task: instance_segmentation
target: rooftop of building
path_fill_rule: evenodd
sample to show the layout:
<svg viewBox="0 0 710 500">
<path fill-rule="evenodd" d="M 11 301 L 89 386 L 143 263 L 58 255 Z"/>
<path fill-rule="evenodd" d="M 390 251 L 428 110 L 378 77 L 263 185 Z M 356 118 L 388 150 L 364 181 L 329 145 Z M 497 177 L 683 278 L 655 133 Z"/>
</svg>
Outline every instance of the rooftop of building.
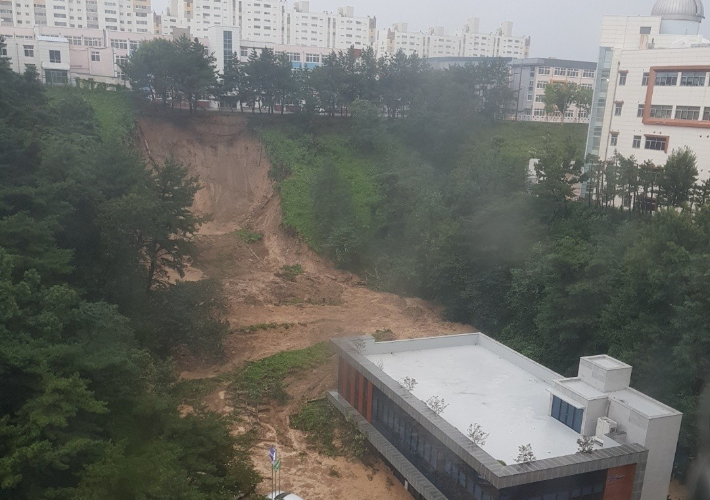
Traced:
<svg viewBox="0 0 710 500">
<path fill-rule="evenodd" d="M 701 0 L 657 0 L 652 10 L 652 15 L 661 17 L 665 20 L 676 20 L 700 22 L 704 19 L 704 7 Z"/>
<path fill-rule="evenodd" d="M 365 336 L 365 347 L 361 353 L 371 371 L 379 378 L 401 384 L 406 376 L 418 381 L 411 394 L 424 404 L 431 397 L 442 398 L 447 406 L 439 416 L 465 436 L 471 425 L 478 424 L 489 436 L 481 448 L 491 457 L 511 465 L 517 456 L 519 446 L 530 444 L 538 460 L 574 455 L 578 450 L 579 433 L 550 416 L 551 394 L 559 396 L 561 388 L 589 400 L 608 398 L 649 419 L 680 414 L 677 411 L 628 386 L 632 367 L 607 355 L 600 355 L 580 358 L 580 377 L 566 378 L 480 333 L 391 342 L 377 342 Z M 591 370 L 586 374 L 582 373 L 582 365 Z M 574 400 L 566 397 L 570 404 L 579 405 Z"/>
<path fill-rule="evenodd" d="M 581 438 L 575 431 L 549 416 L 550 394 L 551 385 L 479 344 L 462 346 L 417 350 L 394 353 L 367 355 L 368 359 L 381 367 L 386 374 L 399 381 L 407 377 L 415 378 L 418 383 L 411 393 L 424 402 L 434 396 L 444 399 L 448 405 L 440 416 L 466 435 L 469 425 L 478 424 L 489 435 L 482 448 L 494 458 L 510 464 L 514 463 L 520 445 L 531 444 L 537 459 L 543 459 L 574 454 L 578 450 L 577 439 Z"/>
<path fill-rule="evenodd" d="M 531 66 L 556 67 L 573 69 L 592 70 L 596 70 L 597 66 L 596 62 L 583 61 L 551 58 L 526 58 L 524 59 L 516 59 L 509 63 L 513 66 Z"/>
</svg>

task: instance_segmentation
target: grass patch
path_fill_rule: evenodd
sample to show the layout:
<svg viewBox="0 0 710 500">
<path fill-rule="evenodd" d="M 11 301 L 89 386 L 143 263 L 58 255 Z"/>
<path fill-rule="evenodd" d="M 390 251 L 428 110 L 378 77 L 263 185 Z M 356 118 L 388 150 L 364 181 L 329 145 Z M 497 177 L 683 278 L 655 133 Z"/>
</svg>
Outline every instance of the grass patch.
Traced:
<svg viewBox="0 0 710 500">
<path fill-rule="evenodd" d="M 285 265 L 281 267 L 281 271 L 275 275 L 279 277 L 291 281 L 295 281 L 297 277 L 303 274 L 304 270 L 300 264 L 295 264 L 293 265 Z"/>
<path fill-rule="evenodd" d="M 235 231 L 235 233 L 243 242 L 247 244 L 256 243 L 263 239 L 263 234 L 261 233 L 251 231 L 247 229 L 240 229 Z"/>
<path fill-rule="evenodd" d="M 344 456 L 365 461 L 370 457 L 370 450 L 365 437 L 357 428 L 354 422 L 349 421 L 327 401 L 323 399 L 305 404 L 298 413 L 290 416 L 290 427 L 306 432 L 308 442 L 317 452 L 327 456 Z"/>
<path fill-rule="evenodd" d="M 250 404 L 258 404 L 269 399 L 274 399 L 282 405 L 288 400 L 288 395 L 283 388 L 283 380 L 286 376 L 322 365 L 328 361 L 332 354 L 327 344 L 323 342 L 302 350 L 285 351 L 255 362 L 247 363 L 245 367 L 238 371 L 234 379 L 234 387 L 245 392 Z"/>
<path fill-rule="evenodd" d="M 389 328 L 384 330 L 377 330 L 373 335 L 374 340 L 377 342 L 393 341 L 397 339 L 396 338 L 393 332 Z"/>
<path fill-rule="evenodd" d="M 173 393 L 179 398 L 182 403 L 193 406 L 197 406 L 201 404 L 206 396 L 210 394 L 218 388 L 220 384 L 224 382 L 224 377 L 211 377 L 211 378 L 188 380 L 182 380 L 175 383 L 173 387 Z"/>
<path fill-rule="evenodd" d="M 47 88 L 46 92 L 51 101 L 58 101 L 70 95 L 79 95 L 92 107 L 101 130 L 101 136 L 106 140 L 129 140 L 134 124 L 134 117 L 133 96 L 131 92 L 123 91 L 110 91 L 81 89 L 70 87 L 55 86 Z"/>
<path fill-rule="evenodd" d="M 316 233 L 316 219 L 318 215 L 313 212 L 313 192 L 320 172 L 326 162 L 332 162 L 337 169 L 340 177 L 348 188 L 353 208 L 354 224 L 367 238 L 375 231 L 375 208 L 380 202 L 382 196 L 377 176 L 381 169 L 379 162 L 386 162 L 388 158 L 375 158 L 363 157 L 352 148 L 348 134 L 344 130 L 339 133 L 331 131 L 313 135 L 302 132 L 293 127 L 281 125 L 262 129 L 259 133 L 272 167 L 270 174 L 277 183 L 282 202 L 284 226 L 299 233 L 309 245 L 317 251 L 321 251 L 322 242 L 318 240 Z"/>
<path fill-rule="evenodd" d="M 260 323 L 258 324 L 250 325 L 238 328 L 234 331 L 237 333 L 252 333 L 257 331 L 275 329 L 288 329 L 297 325 L 300 326 L 307 326 L 307 323 Z"/>
</svg>

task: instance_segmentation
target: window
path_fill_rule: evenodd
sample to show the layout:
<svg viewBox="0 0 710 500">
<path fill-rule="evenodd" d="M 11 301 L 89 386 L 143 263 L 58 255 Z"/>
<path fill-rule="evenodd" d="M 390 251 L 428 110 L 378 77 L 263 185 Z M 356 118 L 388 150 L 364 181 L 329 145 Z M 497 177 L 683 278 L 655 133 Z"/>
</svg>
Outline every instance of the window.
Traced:
<svg viewBox="0 0 710 500">
<path fill-rule="evenodd" d="M 684 106 L 676 106 L 675 119 L 688 120 L 693 120 L 698 121 L 700 114 L 700 107 Z"/>
<path fill-rule="evenodd" d="M 527 97 L 527 101 L 532 101 L 534 96 L 532 93 L 528 93 Z"/>
<path fill-rule="evenodd" d="M 102 46 L 101 42 L 101 38 L 93 38 L 85 37 L 84 40 L 84 45 L 87 46 L 91 46 L 98 47 Z"/>
<path fill-rule="evenodd" d="M 45 82 L 50 85 L 57 85 L 68 84 L 68 71 L 64 70 L 45 69 Z"/>
<path fill-rule="evenodd" d="M 246 48 L 242 48 L 241 47 L 240 52 L 241 57 L 248 57 L 248 49 Z"/>
<path fill-rule="evenodd" d="M 621 72 L 619 75 L 619 86 L 626 86 L 627 74 L 626 72 Z"/>
<path fill-rule="evenodd" d="M 130 49 L 131 51 L 135 51 L 138 50 L 139 44 L 139 42 L 138 41 L 130 40 L 129 43 Z"/>
<path fill-rule="evenodd" d="M 100 62 L 100 53 L 97 51 L 91 51 L 91 61 L 96 62 Z"/>
<path fill-rule="evenodd" d="M 667 137 L 651 136 L 647 136 L 645 143 L 645 149 L 650 150 L 663 151 L 667 151 Z"/>
<path fill-rule="evenodd" d="M 592 90 L 593 89 L 593 85 L 588 83 L 584 83 L 580 84 L 580 86 L 582 89 Z"/>
<path fill-rule="evenodd" d="M 681 86 L 688 86 L 701 87 L 705 85 L 706 72 L 682 72 L 681 75 Z"/>
<path fill-rule="evenodd" d="M 0 47 L 0 56 L 5 57 L 7 57 L 8 51 L 7 53 L 7 49 L 4 45 L 1 49 Z"/>
<path fill-rule="evenodd" d="M 615 102 L 614 114 L 615 116 L 619 116 L 622 114 L 623 102 Z"/>
<path fill-rule="evenodd" d="M 584 110 L 579 110 L 578 114 L 578 118 L 582 119 L 586 119 L 590 116 L 589 115 L 588 111 L 583 109 Z"/>
<path fill-rule="evenodd" d="M 656 72 L 655 83 L 656 86 L 676 86 L 678 82 L 678 72 L 661 72 L 657 73 Z"/>
<path fill-rule="evenodd" d="M 577 69 L 568 69 L 567 72 L 567 76 L 572 77 L 578 77 L 579 75 L 579 70 Z"/>
<path fill-rule="evenodd" d="M 640 27 L 640 34 L 642 35 L 646 35 L 651 34 L 651 27 Z"/>
<path fill-rule="evenodd" d="M 544 94 L 540 94 L 540 95 L 535 96 L 535 102 L 540 102 L 538 103 L 544 102 Z"/>
<path fill-rule="evenodd" d="M 710 121 L 710 107 L 705 107 L 704 110 L 703 117 L 703 121 Z"/>
<path fill-rule="evenodd" d="M 30 58 L 34 58 L 34 46 L 32 45 L 25 45 L 23 46 L 24 50 L 24 56 Z"/>
<path fill-rule="evenodd" d="M 644 104 L 639 104 L 638 107 L 637 113 L 637 117 L 643 117 L 645 106 Z"/>
<path fill-rule="evenodd" d="M 584 410 L 573 406 L 558 397 L 553 395 L 553 400 L 552 405 L 551 416 L 581 434 L 581 428 Z"/>
<path fill-rule="evenodd" d="M 534 116 L 537 117 L 544 117 L 545 115 L 545 110 L 542 108 L 536 108 L 538 109 L 534 109 Z"/>
<path fill-rule="evenodd" d="M 306 63 L 320 63 L 320 55 L 318 54 L 306 54 L 305 59 Z"/>
<path fill-rule="evenodd" d="M 610 141 L 610 145 L 613 146 L 617 146 L 618 142 L 618 133 L 611 133 Z"/>
<path fill-rule="evenodd" d="M 637 149 L 641 148 L 640 147 L 641 141 L 641 136 L 635 136 L 633 137 L 632 148 Z"/>
<path fill-rule="evenodd" d="M 538 81 L 536 85 L 537 90 L 538 89 L 542 89 L 546 88 L 546 87 L 548 83 L 547 81 Z"/>
<path fill-rule="evenodd" d="M 299 53 L 286 53 L 290 62 L 300 62 L 301 60 L 301 54 Z"/>
<path fill-rule="evenodd" d="M 672 118 L 673 106 L 667 105 L 652 105 L 650 111 L 650 118 Z"/>
<path fill-rule="evenodd" d="M 564 76 L 566 75 L 566 71 L 565 68 L 554 68 L 554 75 L 557 76 Z"/>
<path fill-rule="evenodd" d="M 50 49 L 49 54 L 50 63 L 61 63 L 61 52 L 57 50 L 51 50 Z"/>
<path fill-rule="evenodd" d="M 650 76 L 649 72 L 645 72 L 643 73 L 642 82 L 642 86 L 646 86 L 648 85 L 649 77 Z"/>
<path fill-rule="evenodd" d="M 121 49 L 128 49 L 128 44 L 127 40 L 123 40 L 113 39 L 111 41 L 111 47 Z"/>
</svg>

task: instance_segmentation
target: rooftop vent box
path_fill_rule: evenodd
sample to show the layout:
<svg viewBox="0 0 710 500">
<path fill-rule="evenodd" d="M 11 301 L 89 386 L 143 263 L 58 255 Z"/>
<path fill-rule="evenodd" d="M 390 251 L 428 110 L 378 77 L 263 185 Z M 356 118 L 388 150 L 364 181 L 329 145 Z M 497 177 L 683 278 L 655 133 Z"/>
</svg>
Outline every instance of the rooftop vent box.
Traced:
<svg viewBox="0 0 710 500">
<path fill-rule="evenodd" d="M 596 434 L 597 438 L 602 438 L 607 435 L 613 433 L 617 432 L 618 428 L 618 423 L 614 420 L 607 417 L 601 417 L 597 419 Z"/>
</svg>

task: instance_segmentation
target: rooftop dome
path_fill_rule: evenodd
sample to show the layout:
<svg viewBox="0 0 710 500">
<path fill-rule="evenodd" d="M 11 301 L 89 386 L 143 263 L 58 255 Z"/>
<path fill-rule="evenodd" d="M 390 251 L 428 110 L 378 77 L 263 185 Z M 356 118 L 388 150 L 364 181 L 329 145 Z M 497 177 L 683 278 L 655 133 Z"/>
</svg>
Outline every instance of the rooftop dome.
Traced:
<svg viewBox="0 0 710 500">
<path fill-rule="evenodd" d="M 704 18 L 704 8 L 702 0 L 657 0 L 652 10 L 651 16 L 660 16 L 665 20 L 672 20 L 702 22 Z"/>
</svg>

